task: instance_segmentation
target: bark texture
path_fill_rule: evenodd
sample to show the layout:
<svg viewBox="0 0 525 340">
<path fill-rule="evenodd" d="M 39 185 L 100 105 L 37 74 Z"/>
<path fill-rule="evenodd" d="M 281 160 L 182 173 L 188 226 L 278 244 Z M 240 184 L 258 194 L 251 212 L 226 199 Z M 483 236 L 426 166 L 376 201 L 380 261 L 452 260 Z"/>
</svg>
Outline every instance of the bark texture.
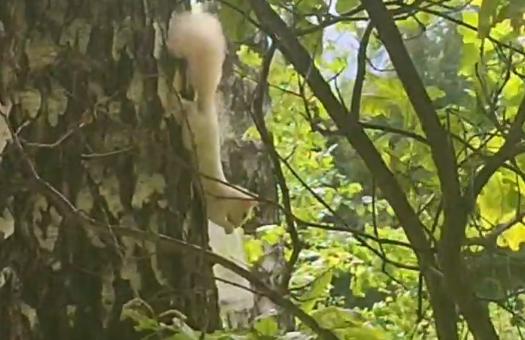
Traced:
<svg viewBox="0 0 525 340">
<path fill-rule="evenodd" d="M 118 224 L 166 234 L 188 242 L 208 245 L 207 227 L 192 179 L 194 175 L 188 166 L 189 160 L 181 141 L 179 126 L 166 108 L 176 65 L 163 46 L 167 22 L 177 2 L 166 0 L 136 1 L 2 0 L 0 7 L 0 101 L 14 104 L 9 116 L 9 124 L 17 130 L 27 158 L 34 166 L 41 179 L 53 187 L 81 211 L 109 225 Z M 132 339 L 137 337 L 129 322 L 120 320 L 121 306 L 135 296 L 145 299 L 158 313 L 174 307 L 187 315 L 191 325 L 198 329 L 215 329 L 219 327 L 217 299 L 210 266 L 198 257 L 165 255 L 149 242 L 122 237 L 103 237 L 64 218 L 34 185 L 36 179 L 23 162 L 24 157 L 11 143 L 3 151 L 0 166 L 0 230 L 14 230 L 0 235 L 0 339 Z"/>
</svg>

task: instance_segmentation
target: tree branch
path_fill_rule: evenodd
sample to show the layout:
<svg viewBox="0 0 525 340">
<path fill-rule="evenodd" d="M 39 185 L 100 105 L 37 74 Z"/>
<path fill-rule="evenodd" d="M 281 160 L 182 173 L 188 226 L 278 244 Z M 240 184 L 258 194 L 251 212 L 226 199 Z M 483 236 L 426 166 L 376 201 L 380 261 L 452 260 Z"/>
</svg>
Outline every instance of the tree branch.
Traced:
<svg viewBox="0 0 525 340">
<path fill-rule="evenodd" d="M 464 278 L 466 269 L 461 254 L 461 247 L 464 241 L 467 221 L 467 207 L 461 193 L 456 160 L 453 146 L 440 122 L 431 100 L 403 42 L 401 35 L 386 7 L 381 0 L 361 0 L 383 43 L 388 53 L 400 80 L 414 108 L 429 143 L 432 157 L 436 167 L 443 197 L 444 222 L 439 247 L 439 259 L 449 291 L 454 298 L 467 322 L 470 330 L 477 339 L 497 339 L 497 334 L 492 323 L 487 309 L 482 306 L 475 296 L 471 283 Z"/>
<path fill-rule="evenodd" d="M 418 7 L 417 10 L 426 13 L 431 14 L 444 19 L 451 22 L 455 23 L 457 25 L 465 28 L 472 31 L 478 32 L 478 28 L 476 26 L 472 25 L 446 13 L 435 10 L 429 7 Z M 522 56 L 525 56 L 525 51 L 524 51 L 518 47 L 508 43 L 503 42 L 497 39 L 490 35 L 485 38 L 497 46 L 503 47 L 509 50 L 517 53 Z"/>
<path fill-rule="evenodd" d="M 292 252 L 289 260 L 287 264 L 286 272 L 282 281 L 283 289 L 288 290 L 288 286 L 293 272 L 293 269 L 298 259 L 303 245 L 299 237 L 296 227 L 291 205 L 291 201 L 288 187 L 280 163 L 280 158 L 276 150 L 271 136 L 265 124 L 263 108 L 265 95 L 268 88 L 268 77 L 272 60 L 276 49 L 272 43 L 263 60 L 261 72 L 253 105 L 255 110 L 252 114 L 252 118 L 272 161 L 275 174 L 282 195 L 282 199 L 285 212 L 290 212 L 284 214 L 288 231 L 292 244 Z"/>
<path fill-rule="evenodd" d="M 352 94 L 350 110 L 351 119 L 355 121 L 359 121 L 361 103 L 362 93 L 363 88 L 366 74 L 366 52 L 368 45 L 370 36 L 373 29 L 373 26 L 369 23 L 366 28 L 363 34 L 358 51 L 357 58 L 357 68 L 356 77 Z"/>
<path fill-rule="evenodd" d="M 419 253 L 429 264 L 433 262 L 430 248 L 423 231 L 424 229 L 421 222 L 408 202 L 395 177 L 389 170 L 372 143 L 358 123 L 352 124 L 348 119 L 348 113 L 344 106 L 337 100 L 328 84 L 314 65 L 308 53 L 286 25 L 265 1 L 250 0 L 261 26 L 272 38 L 286 58 L 294 65 L 297 70 L 305 79 L 315 95 L 321 102 L 339 129 L 344 132 L 346 137 L 365 161 L 370 169 L 378 179 L 382 189 L 389 202 L 393 207 L 402 223 L 407 230 L 407 235 L 413 244 L 419 249 L 426 249 L 427 254 L 423 256 L 424 250 Z"/>
<path fill-rule="evenodd" d="M 524 151 L 525 147 L 519 144 L 523 135 L 523 126 L 525 122 L 525 95 L 521 102 L 515 119 L 510 128 L 504 143 L 502 147 L 492 156 L 488 158 L 485 164 L 476 175 L 471 186 L 467 192 L 467 198 L 470 202 L 470 210 L 474 207 L 477 197 L 495 172 L 508 160 L 519 153 Z"/>
<path fill-rule="evenodd" d="M 420 121 L 430 146 L 432 157 L 436 165 L 442 191 L 448 202 L 444 207 L 446 212 L 448 207 L 454 213 L 461 205 L 461 194 L 454 151 L 446 132 L 440 123 L 432 102 L 414 65 L 403 42 L 402 38 L 393 20 L 381 0 L 361 1 L 369 15 L 372 22 L 376 28 L 382 42 L 387 50 L 393 65 Z"/>
<path fill-rule="evenodd" d="M 439 277 L 431 269 L 435 264 L 433 254 L 429 241 L 424 232 L 424 226 L 409 203 L 399 184 L 362 128 L 357 122 L 351 122 L 348 118 L 348 113 L 344 106 L 335 97 L 330 87 L 312 61 L 309 54 L 282 20 L 271 8 L 267 1 L 255 0 L 249 0 L 259 21 L 261 27 L 273 40 L 286 58 L 304 78 L 313 92 L 320 101 L 338 128 L 344 133 L 346 138 L 363 160 L 376 179 L 380 188 L 399 219 L 408 239 L 416 250 L 416 255 L 425 277 L 436 319 L 438 333 L 442 339 L 457 339 L 457 327 L 455 318 L 450 318 L 454 313 L 454 307 L 439 281 Z"/>
<path fill-rule="evenodd" d="M 514 216 L 516 217 L 509 222 L 497 225 L 492 231 L 485 236 L 477 237 L 475 238 L 467 239 L 467 245 L 479 245 L 490 248 L 494 247 L 499 236 L 514 226 L 519 223 L 524 223 L 525 217 L 525 213 L 521 213 Z"/>
<path fill-rule="evenodd" d="M 173 253 L 178 256 L 188 252 L 195 255 L 203 256 L 213 264 L 218 264 L 249 281 L 260 292 L 300 320 L 322 339 L 337 340 L 336 336 L 330 331 L 322 327 L 309 315 L 280 293 L 270 288 L 263 282 L 259 280 L 255 274 L 231 261 L 207 249 L 165 235 L 142 231 L 129 226 L 111 225 L 96 220 L 74 206 L 63 194 L 41 178 L 30 159 L 27 155 L 18 137 L 11 128 L 7 119 L 8 113 L 5 108 L 11 109 L 11 103 L 5 106 L 0 101 L 0 115 L 8 125 L 15 147 L 21 158 L 24 167 L 31 177 L 31 185 L 52 203 L 70 226 L 81 225 L 88 227 L 99 233 L 131 237 L 138 240 L 146 240 L 158 245 L 161 250 L 168 253 Z"/>
</svg>

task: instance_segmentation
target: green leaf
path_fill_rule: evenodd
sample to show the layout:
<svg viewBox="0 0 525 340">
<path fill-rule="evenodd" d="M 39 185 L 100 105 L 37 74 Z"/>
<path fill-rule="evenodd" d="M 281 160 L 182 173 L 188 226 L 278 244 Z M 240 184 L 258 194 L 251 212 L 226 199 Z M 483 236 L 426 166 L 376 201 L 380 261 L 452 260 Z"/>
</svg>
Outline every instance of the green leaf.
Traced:
<svg viewBox="0 0 525 340">
<path fill-rule="evenodd" d="M 510 23 L 514 30 L 514 33 L 518 35 L 520 34 L 520 30 L 525 26 L 525 19 L 523 16 L 525 9 L 525 2 L 521 0 L 511 0 L 508 4 L 504 4 L 499 11 L 494 21 L 499 22 L 509 19 Z"/>
<path fill-rule="evenodd" d="M 303 45 L 311 54 L 314 57 L 321 55 L 323 50 L 323 30 L 315 30 L 311 33 L 307 34 L 300 37 L 300 41 Z M 301 18 L 296 25 L 299 30 L 306 30 L 312 28 L 316 28 L 317 26 L 309 21 L 305 18 Z"/>
<path fill-rule="evenodd" d="M 365 322 L 359 314 L 349 309 L 347 309 L 331 306 L 332 307 L 327 307 L 312 313 L 312 317 L 318 322 L 320 326 L 333 331 L 342 339 L 355 340 L 365 339 L 368 340 L 380 340 L 389 339 L 389 336 L 383 331 L 372 326 Z"/>
<path fill-rule="evenodd" d="M 480 10 L 479 14 L 478 33 L 479 37 L 483 39 L 489 35 L 495 13 L 500 0 L 483 0 Z"/>
<path fill-rule="evenodd" d="M 439 99 L 445 97 L 446 93 L 442 90 L 435 86 L 430 86 L 426 88 L 428 94 L 431 99 L 434 100 Z"/>
<path fill-rule="evenodd" d="M 254 329 L 258 334 L 259 335 L 267 337 L 273 337 L 279 334 L 279 327 L 277 322 L 274 316 L 266 316 L 256 320 L 254 325 L 253 327 Z"/>
<path fill-rule="evenodd" d="M 294 4 L 293 5 L 294 9 L 298 9 L 300 13 L 310 14 L 315 13 L 325 13 L 327 10 L 327 5 L 325 1 L 313 0 L 294 0 Z"/>
<path fill-rule="evenodd" d="M 154 318 L 154 311 L 152 307 L 145 301 L 139 298 L 134 298 L 123 305 L 121 313 L 120 320 L 130 319 L 136 322 L 141 322 L 147 319 Z"/>
<path fill-rule="evenodd" d="M 309 289 L 301 298 L 302 301 L 304 301 L 301 306 L 304 311 L 308 312 L 312 311 L 318 301 L 326 296 L 328 292 L 328 287 L 331 282 L 333 274 L 333 270 L 327 270 L 320 276 L 315 279 L 311 285 Z"/>
<path fill-rule="evenodd" d="M 200 339 L 199 335 L 188 325 L 182 320 L 180 318 L 176 318 L 172 321 L 174 322 L 174 327 L 172 328 L 176 329 L 177 333 L 169 339 L 180 340 L 196 340 Z"/>
<path fill-rule="evenodd" d="M 461 54 L 461 64 L 460 73 L 463 75 L 472 75 L 474 72 L 474 67 L 478 62 L 480 58 L 480 50 L 478 45 L 474 43 L 465 43 L 462 48 Z"/>
<path fill-rule="evenodd" d="M 252 239 L 247 241 L 244 243 L 244 248 L 246 252 L 247 258 L 249 263 L 255 263 L 264 255 L 263 242 L 264 241 L 256 239 Z"/>
<path fill-rule="evenodd" d="M 260 55 L 245 45 L 242 45 L 238 51 L 237 50 L 237 55 L 242 62 L 248 66 L 252 67 L 253 68 L 260 68 L 260 67 L 262 63 L 262 59 Z"/>
<path fill-rule="evenodd" d="M 227 5 L 220 6 L 219 17 L 225 33 L 227 37 L 235 42 L 239 42 L 244 41 L 255 33 L 254 27 L 246 17 L 250 15 L 251 7 L 248 1 L 242 0 L 229 0 Z"/>
<path fill-rule="evenodd" d="M 338 0 L 336 4 L 336 10 L 339 14 L 343 14 L 355 8 L 360 4 L 360 0 Z"/>
<path fill-rule="evenodd" d="M 159 323 L 156 320 L 143 317 L 144 318 L 137 318 L 136 322 L 137 322 L 134 328 L 138 331 L 158 331 L 160 327 Z M 133 315 L 133 312 L 129 313 Z"/>
<path fill-rule="evenodd" d="M 521 244 L 525 243 L 525 224 L 521 223 L 517 223 L 517 224 L 507 230 L 498 237 L 497 244 L 501 247 L 507 247 L 513 251 L 518 252 L 520 249 Z"/>
</svg>

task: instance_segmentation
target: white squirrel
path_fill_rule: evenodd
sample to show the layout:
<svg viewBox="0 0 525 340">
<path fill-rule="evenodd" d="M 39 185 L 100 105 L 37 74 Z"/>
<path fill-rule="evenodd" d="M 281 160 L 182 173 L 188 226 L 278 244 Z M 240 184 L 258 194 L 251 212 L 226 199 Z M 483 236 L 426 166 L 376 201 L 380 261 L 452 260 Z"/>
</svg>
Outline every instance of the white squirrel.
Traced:
<svg viewBox="0 0 525 340">
<path fill-rule="evenodd" d="M 228 185 L 222 167 L 220 153 L 220 136 L 216 98 L 216 91 L 222 75 L 222 66 L 226 53 L 226 42 L 220 22 L 216 17 L 208 13 L 183 12 L 172 15 L 168 32 L 167 49 L 176 57 L 186 59 L 188 66 L 189 80 L 197 95 L 196 103 L 183 100 L 185 118 L 183 122 L 183 139 L 185 146 L 196 154 L 197 166 L 201 176 L 201 182 L 205 193 L 208 218 L 214 223 L 224 228 L 226 233 L 230 235 L 236 227 L 241 227 L 246 221 L 257 202 L 242 187 Z"/>
</svg>

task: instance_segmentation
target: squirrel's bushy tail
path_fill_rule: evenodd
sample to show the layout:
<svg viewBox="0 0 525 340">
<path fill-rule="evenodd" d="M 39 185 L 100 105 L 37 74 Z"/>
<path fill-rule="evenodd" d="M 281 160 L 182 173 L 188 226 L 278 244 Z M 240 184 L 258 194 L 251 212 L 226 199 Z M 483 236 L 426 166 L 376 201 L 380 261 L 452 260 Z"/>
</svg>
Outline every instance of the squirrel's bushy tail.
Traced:
<svg viewBox="0 0 525 340">
<path fill-rule="evenodd" d="M 177 57 L 187 60 L 190 80 L 193 87 L 197 94 L 197 102 L 202 109 L 211 108 L 213 107 L 215 93 L 222 74 L 222 65 L 224 61 L 226 53 L 226 43 L 223 31 L 220 22 L 214 15 L 207 13 L 184 12 L 174 14 L 170 21 L 167 43 L 168 50 Z"/>
</svg>

